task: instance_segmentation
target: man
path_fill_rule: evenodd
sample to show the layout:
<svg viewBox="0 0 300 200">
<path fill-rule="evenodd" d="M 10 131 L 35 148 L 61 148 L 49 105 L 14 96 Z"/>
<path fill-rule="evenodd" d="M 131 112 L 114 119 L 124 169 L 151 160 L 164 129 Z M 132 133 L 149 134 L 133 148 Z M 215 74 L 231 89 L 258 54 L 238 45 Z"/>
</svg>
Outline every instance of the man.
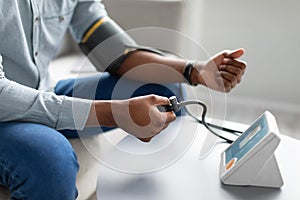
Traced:
<svg viewBox="0 0 300 200">
<path fill-rule="evenodd" d="M 246 66 L 244 62 L 236 60 L 245 53 L 243 49 L 221 52 L 206 62 L 189 63 L 183 60 L 166 57 L 154 50 L 141 48 L 137 46 L 130 49 L 122 49 L 125 43 L 135 43 L 126 35 L 116 39 L 116 45 L 120 48 L 120 52 L 127 51 L 122 55 L 117 53 L 111 56 L 116 60 L 108 60 L 112 51 L 92 51 L 120 30 L 107 15 L 106 11 L 100 1 L 94 0 L 11 0 L 9 1 L 0 1 L 0 16 L 1 20 L 0 29 L 0 128 L 0 184 L 9 188 L 13 199 L 48 200 L 61 199 L 68 200 L 75 199 L 77 195 L 75 183 L 78 166 L 76 156 L 66 138 L 71 137 L 78 137 L 77 131 L 90 127 L 97 127 L 101 126 L 104 131 L 112 127 L 119 127 L 140 139 L 147 142 L 173 121 L 177 116 L 172 112 L 159 112 L 157 105 L 165 105 L 169 103 L 167 96 L 175 93 L 153 83 L 147 91 L 143 89 L 135 94 L 136 97 L 119 100 L 111 100 L 113 87 L 123 75 L 136 81 L 167 83 L 178 83 L 187 82 L 193 85 L 201 84 L 213 89 L 223 92 L 228 92 L 240 82 Z M 55 56 L 67 28 L 69 28 L 74 38 L 80 45 L 83 51 L 88 55 L 93 54 L 90 58 L 95 65 L 99 63 L 103 65 L 101 69 L 106 71 L 102 76 L 76 80 L 78 88 L 74 88 L 75 80 L 60 81 L 52 92 L 49 85 L 48 64 Z M 90 83 L 95 83 L 99 86 L 95 92 L 95 100 L 80 95 L 80 91 L 88 90 Z M 170 76 L 158 70 L 157 66 L 165 66 L 180 75 Z M 137 69 L 149 63 L 153 63 L 142 70 Z M 76 104 L 76 112 L 71 108 Z M 74 95 L 74 90 L 77 90 L 78 95 Z"/>
</svg>

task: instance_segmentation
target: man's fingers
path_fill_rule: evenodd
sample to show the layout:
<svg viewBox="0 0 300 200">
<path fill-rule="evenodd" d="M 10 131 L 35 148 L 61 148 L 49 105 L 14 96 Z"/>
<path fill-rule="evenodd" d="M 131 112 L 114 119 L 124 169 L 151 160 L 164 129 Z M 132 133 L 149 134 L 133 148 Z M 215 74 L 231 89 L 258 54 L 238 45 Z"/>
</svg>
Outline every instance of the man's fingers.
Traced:
<svg viewBox="0 0 300 200">
<path fill-rule="evenodd" d="M 154 136 L 145 138 L 137 138 L 143 142 L 149 142 L 157 135 L 163 130 L 167 128 L 169 125 L 169 123 L 165 123 L 160 132 L 156 133 Z"/>
<path fill-rule="evenodd" d="M 167 123 L 167 124 L 175 120 L 176 118 L 176 116 L 174 112 L 165 112 L 161 114 L 165 115 L 165 120 L 166 118 L 165 123 Z"/>
<path fill-rule="evenodd" d="M 246 63 L 245 62 L 233 59 L 225 58 L 224 60 L 223 58 L 223 62 L 225 65 L 229 65 L 237 67 L 244 71 L 246 67 Z"/>
<path fill-rule="evenodd" d="M 228 72 L 236 76 L 238 84 L 239 83 L 241 82 L 242 75 L 245 73 L 246 66 L 246 63 L 242 61 L 226 58 L 223 61 L 224 64 L 219 66 L 219 70 Z"/>
<path fill-rule="evenodd" d="M 238 77 L 230 73 L 222 71 L 221 73 L 220 71 L 220 74 L 223 79 L 224 87 L 228 87 L 228 83 L 230 84 L 231 88 L 231 89 L 235 87 L 237 85 L 238 81 Z"/>
<path fill-rule="evenodd" d="M 163 125 L 160 129 L 160 130 L 156 132 L 153 136 L 145 138 L 137 138 L 140 140 L 144 142 L 150 142 L 152 139 L 154 137 L 160 133 L 160 132 L 168 127 L 170 123 L 176 119 L 176 116 L 174 112 L 166 112 L 161 114 L 167 115 L 165 116 L 166 118 L 164 119 L 166 119 Z"/>
<path fill-rule="evenodd" d="M 164 97 L 156 95 L 150 95 L 152 99 L 152 102 L 154 102 L 156 106 L 157 105 L 169 105 L 169 103 L 170 103 L 168 98 L 166 97 Z"/>
<path fill-rule="evenodd" d="M 148 137 L 150 138 L 137 138 L 143 142 L 150 142 L 153 137 Z"/>
<path fill-rule="evenodd" d="M 221 71 L 225 71 L 234 75 L 235 76 L 236 76 L 238 84 L 239 83 L 241 82 L 242 76 L 244 72 L 244 71 L 237 67 L 229 65 L 221 65 L 220 68 Z"/>
<path fill-rule="evenodd" d="M 218 68 L 220 68 L 220 71 L 225 71 L 235 75 L 238 76 L 242 75 L 242 73 L 243 73 L 241 69 L 237 67 L 229 65 L 222 65 Z"/>
<path fill-rule="evenodd" d="M 228 51 L 225 55 L 225 57 L 230 58 L 238 58 L 242 56 L 245 52 L 246 51 L 242 48 L 236 50 L 234 50 L 228 53 Z"/>
<path fill-rule="evenodd" d="M 217 90 L 223 92 L 229 92 L 231 89 L 231 83 L 227 80 L 222 77 L 221 74 L 218 74 L 217 78 L 216 76 L 216 81 L 218 84 L 218 86 Z"/>
<path fill-rule="evenodd" d="M 219 64 L 223 63 L 223 60 L 227 58 L 233 60 L 238 58 L 242 56 L 245 52 L 245 50 L 241 48 L 240 49 L 232 50 L 233 51 L 229 50 L 225 50 L 219 54 L 218 54 L 212 59 L 214 63 L 218 66 Z"/>
<path fill-rule="evenodd" d="M 221 77 L 231 82 L 233 82 L 237 80 L 237 77 L 233 74 L 223 71 L 218 72 L 220 73 Z"/>
</svg>

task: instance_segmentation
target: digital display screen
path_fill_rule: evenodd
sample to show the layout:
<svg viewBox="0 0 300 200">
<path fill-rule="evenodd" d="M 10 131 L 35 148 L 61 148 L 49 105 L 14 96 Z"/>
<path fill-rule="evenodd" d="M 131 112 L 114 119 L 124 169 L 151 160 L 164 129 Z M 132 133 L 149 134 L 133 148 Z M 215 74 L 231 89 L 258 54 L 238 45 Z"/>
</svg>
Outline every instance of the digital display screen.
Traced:
<svg viewBox="0 0 300 200">
<path fill-rule="evenodd" d="M 261 125 L 260 124 L 250 132 L 247 136 L 248 137 L 246 137 L 240 142 L 239 147 L 240 149 L 246 145 L 261 129 Z"/>
<path fill-rule="evenodd" d="M 236 158 L 237 162 L 247 153 L 257 144 L 258 144 L 260 140 L 264 138 L 268 132 L 268 128 L 266 124 L 266 119 L 267 118 L 263 117 L 257 121 L 242 134 L 225 152 L 225 162 L 227 163 L 234 158 Z"/>
</svg>

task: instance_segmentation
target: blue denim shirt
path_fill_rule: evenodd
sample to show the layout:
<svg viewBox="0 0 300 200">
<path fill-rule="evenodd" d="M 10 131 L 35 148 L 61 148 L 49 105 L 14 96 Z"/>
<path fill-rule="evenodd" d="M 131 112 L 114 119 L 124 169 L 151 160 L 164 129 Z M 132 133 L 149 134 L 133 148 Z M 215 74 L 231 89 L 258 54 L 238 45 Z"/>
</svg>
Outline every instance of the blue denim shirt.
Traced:
<svg viewBox="0 0 300 200">
<path fill-rule="evenodd" d="M 49 91 L 50 85 L 48 67 L 49 63 L 56 55 L 62 42 L 64 34 L 68 28 L 77 42 L 80 42 L 87 29 L 96 21 L 100 18 L 107 15 L 103 5 L 100 0 L 4 0 L 0 2 L 0 78 L 0 121 L 22 121 L 40 123 L 56 129 L 82 129 L 86 122 L 92 102 L 89 100 L 85 100 L 62 96 L 58 96 Z M 76 113 L 82 113 L 75 117 L 71 107 L 76 103 Z"/>
</svg>

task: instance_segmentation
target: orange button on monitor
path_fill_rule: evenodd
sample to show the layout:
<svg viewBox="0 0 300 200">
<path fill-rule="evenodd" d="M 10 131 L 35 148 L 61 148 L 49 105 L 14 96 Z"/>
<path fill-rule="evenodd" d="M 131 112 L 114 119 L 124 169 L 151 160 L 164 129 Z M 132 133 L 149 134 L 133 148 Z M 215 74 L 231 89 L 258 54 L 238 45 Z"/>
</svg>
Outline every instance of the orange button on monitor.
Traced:
<svg viewBox="0 0 300 200">
<path fill-rule="evenodd" d="M 234 167 L 235 162 L 236 164 L 237 158 L 234 158 L 230 160 L 227 164 L 225 168 L 227 170 L 229 170 L 233 165 Z"/>
</svg>

